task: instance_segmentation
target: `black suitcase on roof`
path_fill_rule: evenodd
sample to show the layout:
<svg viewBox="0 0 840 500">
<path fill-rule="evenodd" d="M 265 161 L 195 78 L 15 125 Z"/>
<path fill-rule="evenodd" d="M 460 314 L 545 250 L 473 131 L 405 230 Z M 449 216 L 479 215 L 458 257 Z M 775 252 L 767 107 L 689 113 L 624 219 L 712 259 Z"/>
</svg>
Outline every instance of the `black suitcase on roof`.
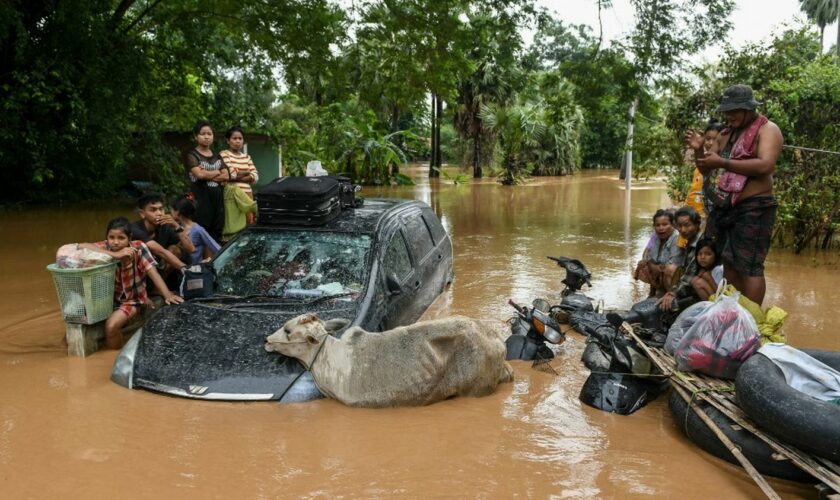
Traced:
<svg viewBox="0 0 840 500">
<path fill-rule="evenodd" d="M 338 179 L 327 176 L 319 177 L 281 177 L 274 180 L 269 184 L 256 192 L 256 197 L 258 208 L 258 222 L 266 224 L 319 225 L 331 221 L 340 214 L 342 206 L 340 192 L 341 183 Z"/>
</svg>

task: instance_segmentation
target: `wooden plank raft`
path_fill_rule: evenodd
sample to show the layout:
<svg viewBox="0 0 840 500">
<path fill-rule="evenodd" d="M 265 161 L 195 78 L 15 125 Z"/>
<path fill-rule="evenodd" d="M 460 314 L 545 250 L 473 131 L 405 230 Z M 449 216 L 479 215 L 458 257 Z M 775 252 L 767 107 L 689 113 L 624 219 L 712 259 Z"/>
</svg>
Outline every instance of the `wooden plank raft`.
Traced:
<svg viewBox="0 0 840 500">
<path fill-rule="evenodd" d="M 761 431 L 738 406 L 733 383 L 705 375 L 694 373 L 684 373 L 677 370 L 675 360 L 662 349 L 648 346 L 638 337 L 631 326 L 624 322 L 621 331 L 635 341 L 657 368 L 668 377 L 671 385 L 685 400 L 690 402 L 691 398 L 702 400 L 714 407 L 736 423 L 766 443 L 780 458 L 789 460 L 794 464 L 823 483 L 817 487 L 833 491 L 827 498 L 840 499 L 840 465 L 829 460 L 806 453 Z M 764 479 L 746 459 L 739 450 L 697 406 L 690 405 L 698 415 L 722 441 L 744 467 L 749 475 L 769 498 L 779 498 Z"/>
</svg>

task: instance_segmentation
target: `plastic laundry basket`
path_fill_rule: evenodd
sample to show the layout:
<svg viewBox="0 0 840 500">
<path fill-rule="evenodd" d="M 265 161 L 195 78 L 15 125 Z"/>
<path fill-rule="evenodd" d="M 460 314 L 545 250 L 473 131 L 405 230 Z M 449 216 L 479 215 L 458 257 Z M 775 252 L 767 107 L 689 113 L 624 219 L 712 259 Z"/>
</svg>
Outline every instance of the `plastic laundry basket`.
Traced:
<svg viewBox="0 0 840 500">
<path fill-rule="evenodd" d="M 107 319 L 113 309 L 113 302 L 116 262 L 106 264 L 87 268 L 73 269 L 66 269 L 60 268 L 55 264 L 51 264 L 46 267 L 52 274 L 64 320 L 69 323 L 93 324 Z"/>
</svg>

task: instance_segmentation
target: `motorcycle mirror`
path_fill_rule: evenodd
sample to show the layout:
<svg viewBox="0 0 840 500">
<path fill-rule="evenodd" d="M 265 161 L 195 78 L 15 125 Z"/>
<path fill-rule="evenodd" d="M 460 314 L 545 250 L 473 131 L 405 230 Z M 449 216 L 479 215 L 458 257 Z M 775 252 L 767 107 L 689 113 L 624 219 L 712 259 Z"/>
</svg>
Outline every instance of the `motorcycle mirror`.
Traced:
<svg viewBox="0 0 840 500">
<path fill-rule="evenodd" d="M 565 338 L 562 334 L 550 326 L 546 325 L 544 330 L 543 335 L 548 341 L 554 344 L 559 344 L 563 342 Z"/>
<path fill-rule="evenodd" d="M 545 312 L 549 312 L 551 307 L 550 303 L 546 300 L 542 298 L 538 298 L 533 300 L 532 304 L 534 308 L 540 311 Z"/>
</svg>

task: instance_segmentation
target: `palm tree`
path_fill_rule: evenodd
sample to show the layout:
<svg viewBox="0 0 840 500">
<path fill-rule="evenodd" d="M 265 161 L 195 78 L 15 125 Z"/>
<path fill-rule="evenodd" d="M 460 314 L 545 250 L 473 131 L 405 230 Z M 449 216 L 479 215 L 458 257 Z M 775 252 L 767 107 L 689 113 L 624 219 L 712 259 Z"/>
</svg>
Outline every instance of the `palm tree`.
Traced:
<svg viewBox="0 0 840 500">
<path fill-rule="evenodd" d="M 539 148 L 541 139 L 546 129 L 544 117 L 538 107 L 529 103 L 504 107 L 497 104 L 481 105 L 480 117 L 486 126 L 496 134 L 501 152 L 501 158 L 502 174 L 498 177 L 501 183 L 507 185 L 519 184 L 527 178 L 534 165 L 528 161 L 533 152 Z"/>
<path fill-rule="evenodd" d="M 810 20 L 820 27 L 821 52 L 823 48 L 823 38 L 825 27 L 840 19 L 840 0 L 800 0 L 800 7 Z M 840 56 L 840 28 L 838 31 L 838 42 L 837 44 L 838 56 Z"/>
</svg>

